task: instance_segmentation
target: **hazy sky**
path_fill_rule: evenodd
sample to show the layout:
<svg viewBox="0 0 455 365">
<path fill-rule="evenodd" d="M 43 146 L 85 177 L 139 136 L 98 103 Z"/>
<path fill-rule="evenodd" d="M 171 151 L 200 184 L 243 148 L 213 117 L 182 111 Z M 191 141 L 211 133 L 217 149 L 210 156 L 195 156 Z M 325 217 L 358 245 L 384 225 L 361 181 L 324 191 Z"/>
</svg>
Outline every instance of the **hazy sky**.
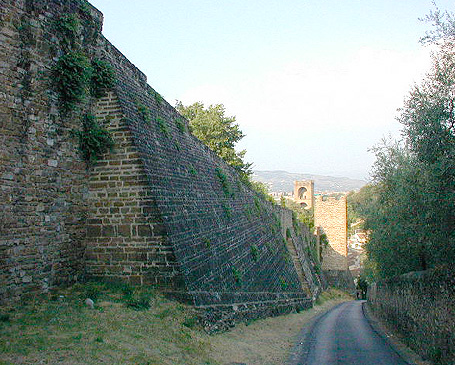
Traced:
<svg viewBox="0 0 455 365">
<path fill-rule="evenodd" d="M 399 136 L 400 124 L 396 121 L 397 111 L 414 82 L 418 82 L 430 66 L 429 50 L 417 42 L 431 26 L 418 20 L 435 8 L 430 0 L 141 0 L 90 0 L 104 15 L 104 35 L 131 61 L 147 75 L 149 84 L 173 105 L 179 99 L 186 105 L 200 100 L 205 104 L 224 103 L 228 115 L 235 115 L 241 129 L 246 135 L 238 147 L 247 150 L 246 160 L 253 163 L 256 170 L 285 170 L 291 172 L 321 174 L 359 178 L 368 178 L 374 156 L 367 150 L 387 135 Z M 455 11 L 455 1 L 437 0 L 436 4 L 442 10 Z"/>
</svg>

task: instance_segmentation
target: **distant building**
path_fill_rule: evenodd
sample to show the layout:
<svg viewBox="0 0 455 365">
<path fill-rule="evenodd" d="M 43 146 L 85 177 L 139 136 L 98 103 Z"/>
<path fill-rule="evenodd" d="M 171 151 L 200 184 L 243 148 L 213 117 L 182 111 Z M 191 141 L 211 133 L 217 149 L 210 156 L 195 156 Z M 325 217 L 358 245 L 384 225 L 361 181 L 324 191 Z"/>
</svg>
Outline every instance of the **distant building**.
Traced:
<svg viewBox="0 0 455 365">
<path fill-rule="evenodd" d="M 361 229 L 357 229 L 353 235 L 351 235 L 348 241 L 348 245 L 349 247 L 354 249 L 363 250 L 364 246 L 367 241 L 368 236 L 366 231 Z"/>
<path fill-rule="evenodd" d="M 302 206 L 306 209 L 310 209 L 314 207 L 314 180 L 309 180 L 305 181 L 294 181 L 294 189 L 293 200 L 298 204 Z"/>
<path fill-rule="evenodd" d="M 354 277 L 356 277 L 360 274 L 362 267 L 362 257 L 365 255 L 364 246 L 367 242 L 368 238 L 368 234 L 365 230 L 357 229 L 354 234 L 351 235 L 348 240 L 348 261 L 349 269 Z"/>
</svg>

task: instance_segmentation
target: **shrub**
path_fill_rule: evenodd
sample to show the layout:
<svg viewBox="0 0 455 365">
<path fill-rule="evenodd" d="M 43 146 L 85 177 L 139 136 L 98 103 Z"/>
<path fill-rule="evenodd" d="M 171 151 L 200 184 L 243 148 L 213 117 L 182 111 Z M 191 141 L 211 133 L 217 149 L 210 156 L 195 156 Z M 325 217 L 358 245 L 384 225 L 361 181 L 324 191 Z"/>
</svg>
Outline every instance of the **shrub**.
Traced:
<svg viewBox="0 0 455 365">
<path fill-rule="evenodd" d="M 155 100 L 159 106 L 163 103 L 164 100 L 162 96 L 157 92 L 155 92 L 154 95 Z"/>
<path fill-rule="evenodd" d="M 185 123 L 184 122 L 182 118 L 177 118 L 175 121 L 175 123 L 177 127 L 181 133 L 185 133 L 186 129 Z"/>
<path fill-rule="evenodd" d="M 151 122 L 150 111 L 145 105 L 137 101 L 136 100 L 135 104 L 138 112 L 143 119 L 143 120 L 147 122 Z"/>
<path fill-rule="evenodd" d="M 223 190 L 225 196 L 233 198 L 234 197 L 234 193 L 226 175 L 222 169 L 220 168 L 216 168 L 216 174 L 222 186 L 222 190 Z"/>
<path fill-rule="evenodd" d="M 89 163 L 97 161 L 102 154 L 113 148 L 114 142 L 109 132 L 97 123 L 95 116 L 87 114 L 83 117 L 83 126 L 82 131 L 77 131 L 76 134 L 79 140 L 79 148 L 82 154 L 82 157 Z"/>
<path fill-rule="evenodd" d="M 241 284 L 241 280 L 242 280 L 240 271 L 234 266 L 232 268 L 232 275 L 233 273 L 234 280 L 237 284 Z"/>
<path fill-rule="evenodd" d="M 254 243 L 252 246 L 251 244 L 251 251 L 252 257 L 254 262 L 257 262 L 259 257 L 259 253 L 258 248 Z"/>
<path fill-rule="evenodd" d="M 85 99 L 88 83 L 92 75 L 92 68 L 86 56 L 81 53 L 72 51 L 62 56 L 53 67 L 52 70 L 53 82 L 54 90 L 58 93 L 61 106 L 64 112 L 66 112 L 74 109 L 77 104 Z"/>
<path fill-rule="evenodd" d="M 103 96 L 107 90 L 113 87 L 116 80 L 115 73 L 113 68 L 109 62 L 95 58 L 96 59 L 92 60 L 91 66 L 93 70 L 92 73 L 90 88 L 92 96 L 99 98 Z"/>
<path fill-rule="evenodd" d="M 186 318 L 185 319 L 182 324 L 187 327 L 192 329 L 193 328 L 198 324 L 198 318 L 197 316 L 194 316 Z"/>
<path fill-rule="evenodd" d="M 159 128 L 162 133 L 167 137 L 169 137 L 170 131 L 169 133 L 169 128 L 166 122 L 163 118 L 159 117 L 157 117 L 156 120 Z"/>
<path fill-rule="evenodd" d="M 280 285 L 282 290 L 286 290 L 288 286 L 287 282 L 286 281 L 283 277 L 280 277 Z"/>
</svg>

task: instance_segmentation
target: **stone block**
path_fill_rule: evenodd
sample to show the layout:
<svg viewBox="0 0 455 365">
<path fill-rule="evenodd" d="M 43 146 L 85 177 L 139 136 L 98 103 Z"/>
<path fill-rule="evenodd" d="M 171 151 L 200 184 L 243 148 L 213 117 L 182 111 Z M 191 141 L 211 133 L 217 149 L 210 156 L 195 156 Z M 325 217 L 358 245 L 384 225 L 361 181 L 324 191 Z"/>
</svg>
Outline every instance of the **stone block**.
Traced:
<svg viewBox="0 0 455 365">
<path fill-rule="evenodd" d="M 102 236 L 109 237 L 114 237 L 115 235 L 115 227 L 111 225 L 103 225 L 102 228 Z"/>
<path fill-rule="evenodd" d="M 132 236 L 131 235 L 131 225 L 119 225 L 118 228 L 118 232 L 119 236 L 128 237 Z"/>
<path fill-rule="evenodd" d="M 137 228 L 137 232 L 138 236 L 143 237 L 147 237 L 152 235 L 152 231 L 151 230 L 150 225 L 138 225 Z"/>
<path fill-rule="evenodd" d="M 101 226 L 99 225 L 87 225 L 87 237 L 91 238 L 96 237 L 100 237 L 101 235 Z"/>
</svg>

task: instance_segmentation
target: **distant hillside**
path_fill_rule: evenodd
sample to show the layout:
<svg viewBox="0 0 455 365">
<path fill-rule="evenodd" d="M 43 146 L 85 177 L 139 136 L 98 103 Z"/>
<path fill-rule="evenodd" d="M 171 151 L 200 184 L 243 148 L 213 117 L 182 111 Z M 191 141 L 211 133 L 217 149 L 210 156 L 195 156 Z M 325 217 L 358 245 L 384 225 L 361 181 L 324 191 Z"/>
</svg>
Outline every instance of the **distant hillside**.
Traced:
<svg viewBox="0 0 455 365">
<path fill-rule="evenodd" d="M 363 180 L 360 180 L 343 177 L 335 177 L 319 175 L 307 174 L 291 173 L 284 171 L 253 171 L 253 180 L 268 184 L 272 192 L 293 192 L 294 181 L 305 180 L 314 180 L 315 192 L 345 192 L 353 190 L 357 190 L 364 186 L 367 182 Z"/>
</svg>

